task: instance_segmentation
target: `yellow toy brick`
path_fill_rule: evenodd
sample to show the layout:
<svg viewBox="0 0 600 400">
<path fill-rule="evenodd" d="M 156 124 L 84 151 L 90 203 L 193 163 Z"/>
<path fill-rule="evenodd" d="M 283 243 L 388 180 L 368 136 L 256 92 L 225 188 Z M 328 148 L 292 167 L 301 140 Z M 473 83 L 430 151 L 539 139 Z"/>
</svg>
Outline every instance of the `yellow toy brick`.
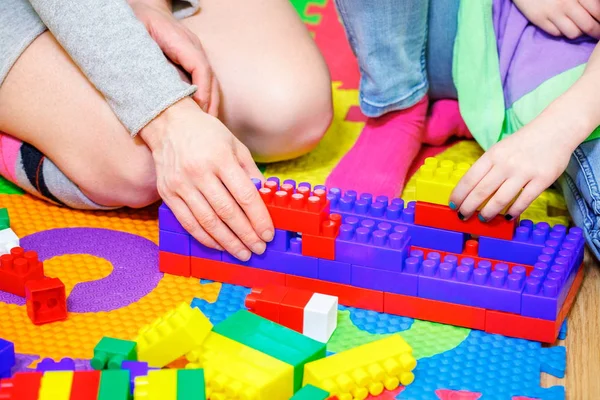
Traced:
<svg viewBox="0 0 600 400">
<path fill-rule="evenodd" d="M 393 390 L 401 384 L 408 385 L 414 381 L 413 371 L 416 366 L 416 361 L 412 354 L 412 349 L 399 334 L 373 342 L 306 364 L 304 371 L 304 385 L 310 384 L 326 391 L 342 400 L 365 399 L 370 394 L 377 397 L 384 389 Z"/>
<path fill-rule="evenodd" d="M 242 400 L 265 400 L 288 399 L 293 396 L 294 376 L 294 370 L 292 366 L 277 359 L 253 349 L 212 331 L 201 346 L 187 355 L 189 363 L 185 368 L 204 368 L 206 387 L 206 397 L 212 400 L 238 399 Z"/>
<path fill-rule="evenodd" d="M 161 370 L 153 370 L 149 371 L 147 376 L 140 376 L 136 377 L 135 381 L 134 400 L 177 400 L 177 395 L 178 391 L 177 384 L 177 377 L 178 371 L 175 369 L 163 369 Z"/>
<path fill-rule="evenodd" d="M 470 167 L 470 164 L 463 162 L 457 164 L 449 160 L 445 160 L 441 161 L 434 157 L 426 158 L 424 165 L 417 171 L 415 200 L 419 201 L 443 205 L 448 205 L 450 196 L 455 186 Z"/>
<path fill-rule="evenodd" d="M 74 374 L 73 371 L 57 371 L 55 372 L 46 372 L 43 376 L 40 383 L 40 388 L 38 396 L 38 400 L 70 400 L 71 388 Z"/>
<path fill-rule="evenodd" d="M 142 328 L 135 340 L 137 342 L 138 360 L 148 362 L 149 366 L 161 368 L 171 362 L 200 346 L 212 328 L 212 324 L 198 308 L 191 308 L 189 304 L 183 302 L 174 310 L 169 311 L 166 315 L 157 319 L 153 323 Z"/>
</svg>

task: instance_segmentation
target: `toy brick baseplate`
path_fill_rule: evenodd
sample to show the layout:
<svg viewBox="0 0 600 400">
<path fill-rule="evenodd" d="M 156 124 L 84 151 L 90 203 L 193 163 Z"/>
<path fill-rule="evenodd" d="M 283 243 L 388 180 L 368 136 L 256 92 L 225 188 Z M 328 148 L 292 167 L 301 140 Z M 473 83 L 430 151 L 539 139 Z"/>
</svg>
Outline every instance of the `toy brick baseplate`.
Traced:
<svg viewBox="0 0 600 400">
<path fill-rule="evenodd" d="M 406 204 L 399 197 L 390 201 L 388 197 L 324 187 L 269 178 L 262 186 L 259 180 L 254 181 L 273 218 L 276 230 L 275 237 L 261 256 L 253 255 L 249 261 L 242 263 L 227 253 L 206 248 L 186 233 L 165 204 L 161 205 L 159 213 L 160 243 L 160 271 L 250 287 L 276 285 L 297 288 L 339 297 L 339 304 L 476 329 L 542 342 L 554 342 L 581 284 L 583 271 L 584 239 L 581 229 L 522 220 L 518 224 L 500 217 L 491 225 L 451 219 L 450 209 L 446 204 L 449 187 L 455 184 L 454 170 L 461 169 L 442 163 L 427 188 L 417 185 L 416 199 L 428 199 L 429 203 L 420 200 Z M 426 215 L 432 209 L 444 217 L 435 221 Z M 439 188 L 444 197 L 428 197 Z M 432 161 L 427 161 L 424 170 L 431 169 Z M 310 243 L 310 252 L 304 251 L 305 243 Z M 423 219 L 428 226 L 418 224 Z"/>
</svg>

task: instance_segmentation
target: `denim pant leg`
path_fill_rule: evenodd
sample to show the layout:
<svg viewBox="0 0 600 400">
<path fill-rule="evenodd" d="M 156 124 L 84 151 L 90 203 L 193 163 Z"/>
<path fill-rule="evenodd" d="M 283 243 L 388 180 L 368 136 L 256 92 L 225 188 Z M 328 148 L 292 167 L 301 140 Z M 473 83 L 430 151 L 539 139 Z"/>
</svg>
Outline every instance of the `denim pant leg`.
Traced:
<svg viewBox="0 0 600 400">
<path fill-rule="evenodd" d="M 365 115 L 375 117 L 391 111 L 408 108 L 422 99 L 428 90 L 425 62 L 425 54 L 427 35 L 428 0 L 335 0 L 338 10 L 343 22 L 349 42 L 358 60 L 361 75 L 360 88 L 360 106 Z"/>
<path fill-rule="evenodd" d="M 429 95 L 432 100 L 445 99 L 457 99 L 457 91 L 452 77 L 453 51 L 457 31 L 458 19 L 458 13 L 460 0 L 430 0 L 428 22 L 428 39 L 426 56 L 427 60 L 427 71 L 429 83 Z"/>
<path fill-rule="evenodd" d="M 566 171 L 558 181 L 575 224 L 583 230 L 588 244 L 596 257 L 600 260 L 600 186 L 599 182 L 600 176 L 600 138 L 581 144 L 572 155 Z"/>
</svg>

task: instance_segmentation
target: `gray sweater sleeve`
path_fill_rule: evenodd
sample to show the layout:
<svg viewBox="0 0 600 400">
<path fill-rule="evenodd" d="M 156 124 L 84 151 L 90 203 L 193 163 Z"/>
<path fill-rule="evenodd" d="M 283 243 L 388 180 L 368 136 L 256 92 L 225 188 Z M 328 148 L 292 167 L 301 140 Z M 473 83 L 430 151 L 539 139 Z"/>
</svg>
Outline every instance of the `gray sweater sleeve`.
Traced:
<svg viewBox="0 0 600 400">
<path fill-rule="evenodd" d="M 114 112 L 131 134 L 135 136 L 143 127 L 164 110 L 179 100 L 194 93 L 196 87 L 183 82 L 175 68 L 168 61 L 158 46 L 147 32 L 143 24 L 137 20 L 132 10 L 125 0 L 30 0 L 31 4 L 49 30 L 87 77 L 104 96 Z"/>
</svg>

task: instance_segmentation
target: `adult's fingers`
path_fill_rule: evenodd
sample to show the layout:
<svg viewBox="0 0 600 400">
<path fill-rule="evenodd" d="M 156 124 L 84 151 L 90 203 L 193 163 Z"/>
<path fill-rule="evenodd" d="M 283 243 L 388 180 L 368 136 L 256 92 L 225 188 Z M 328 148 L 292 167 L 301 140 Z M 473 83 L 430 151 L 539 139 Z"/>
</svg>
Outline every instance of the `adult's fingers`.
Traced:
<svg viewBox="0 0 600 400">
<path fill-rule="evenodd" d="M 209 114 L 216 118 L 218 117 L 220 104 L 220 86 L 216 77 L 213 74 L 212 78 L 210 99 L 208 111 Z"/>
<path fill-rule="evenodd" d="M 187 205 L 180 197 L 175 196 L 164 199 L 164 200 L 176 217 L 185 230 L 189 232 L 194 238 L 204 245 L 222 251 L 223 249 L 200 225 Z"/>
</svg>

